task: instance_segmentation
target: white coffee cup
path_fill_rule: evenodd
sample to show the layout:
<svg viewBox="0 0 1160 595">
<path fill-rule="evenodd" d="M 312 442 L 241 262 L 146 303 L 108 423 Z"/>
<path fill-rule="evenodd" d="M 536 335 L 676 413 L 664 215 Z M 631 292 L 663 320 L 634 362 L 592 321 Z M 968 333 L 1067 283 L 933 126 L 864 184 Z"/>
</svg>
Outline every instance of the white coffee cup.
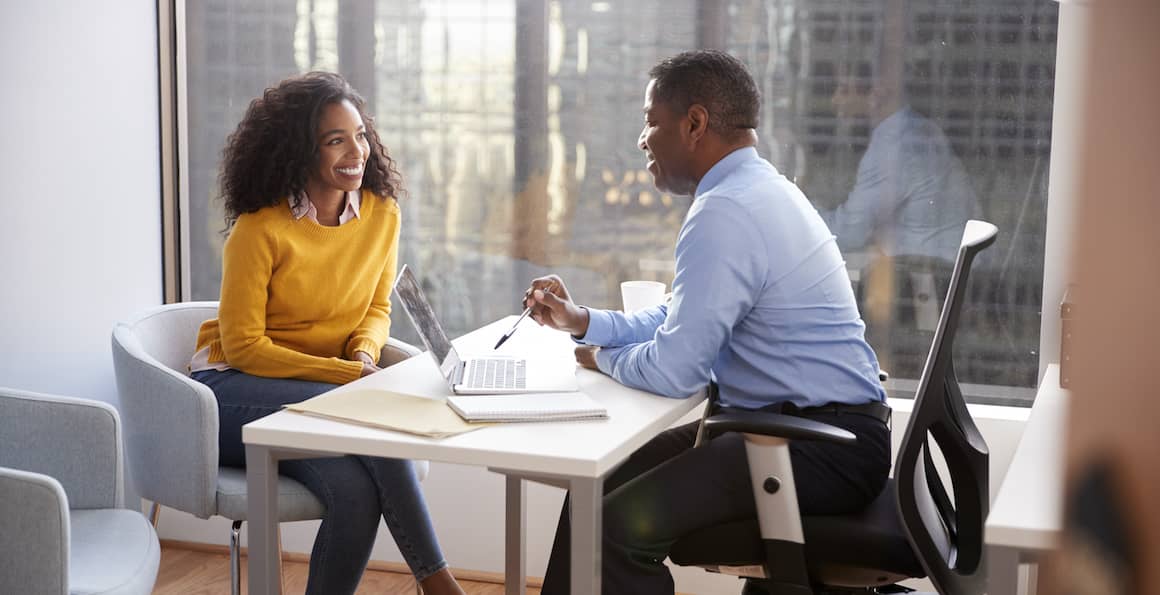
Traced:
<svg viewBox="0 0 1160 595">
<path fill-rule="evenodd" d="M 662 282 L 639 280 L 621 282 L 623 309 L 626 314 L 663 303 L 667 286 Z"/>
</svg>

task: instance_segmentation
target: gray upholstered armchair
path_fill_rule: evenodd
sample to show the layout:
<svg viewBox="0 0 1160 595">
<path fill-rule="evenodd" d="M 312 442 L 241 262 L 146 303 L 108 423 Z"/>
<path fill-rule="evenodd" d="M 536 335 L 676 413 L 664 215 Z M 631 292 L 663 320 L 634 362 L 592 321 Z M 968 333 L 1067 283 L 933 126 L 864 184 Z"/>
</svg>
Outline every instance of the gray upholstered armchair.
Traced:
<svg viewBox="0 0 1160 595">
<path fill-rule="evenodd" d="M 153 528 L 139 512 L 124 508 L 122 448 L 120 420 L 114 408 L 102 402 L 53 396 L 0 388 L 0 593 L 43 594 L 95 593 L 108 594 L 150 594 L 156 579 L 160 558 L 159 542 Z"/>
<path fill-rule="evenodd" d="M 232 593 L 239 593 L 240 577 L 239 541 L 242 524 L 247 518 L 247 487 L 244 469 L 218 466 L 218 409 L 212 390 L 188 376 L 188 365 L 194 352 L 197 332 L 202 322 L 217 317 L 218 301 L 174 303 L 153 308 L 115 326 L 112 339 L 113 359 L 125 422 L 129 465 L 142 497 L 154 503 L 152 518 L 156 524 L 159 504 L 203 518 L 219 515 L 232 520 L 230 543 Z M 322 503 L 300 483 L 282 475 L 279 479 L 279 522 L 320 519 L 324 511 Z M 386 366 L 421 352 L 417 348 L 392 338 L 382 351 L 380 364 Z M 422 479 L 429 469 L 425 461 L 416 461 L 416 470 Z"/>
</svg>

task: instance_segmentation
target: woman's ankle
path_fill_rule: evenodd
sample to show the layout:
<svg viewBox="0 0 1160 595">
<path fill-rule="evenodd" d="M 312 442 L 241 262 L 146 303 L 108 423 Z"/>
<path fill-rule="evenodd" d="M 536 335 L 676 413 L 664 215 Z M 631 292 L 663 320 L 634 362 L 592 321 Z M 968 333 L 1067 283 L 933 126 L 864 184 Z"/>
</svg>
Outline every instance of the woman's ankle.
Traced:
<svg viewBox="0 0 1160 595">
<path fill-rule="evenodd" d="M 420 582 L 424 595 L 465 595 L 465 593 L 454 578 L 449 569 L 444 568 Z"/>
</svg>

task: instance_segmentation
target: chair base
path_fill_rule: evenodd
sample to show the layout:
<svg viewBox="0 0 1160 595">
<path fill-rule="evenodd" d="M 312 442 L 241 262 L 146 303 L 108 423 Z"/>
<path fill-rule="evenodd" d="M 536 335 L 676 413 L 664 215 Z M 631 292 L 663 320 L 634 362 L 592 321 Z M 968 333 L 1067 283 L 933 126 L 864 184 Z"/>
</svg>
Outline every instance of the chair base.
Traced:
<svg viewBox="0 0 1160 595">
<path fill-rule="evenodd" d="M 807 591 L 796 585 L 790 585 L 767 580 L 764 566 L 758 565 L 745 566 L 699 566 L 704 570 L 720 574 L 735 576 L 746 581 L 741 595 L 798 595 L 805 592 L 811 595 L 882 595 L 915 592 L 910 588 L 892 582 L 905 580 L 911 577 L 899 575 L 891 577 L 891 583 L 884 583 L 880 572 L 871 577 L 866 576 L 866 582 L 858 582 L 854 575 L 845 572 L 842 578 L 853 581 L 847 584 L 856 586 L 844 586 L 841 581 L 836 580 L 831 576 L 826 579 L 835 581 L 828 584 L 814 584 Z"/>
<path fill-rule="evenodd" d="M 894 587 L 897 582 L 908 579 L 913 577 L 905 574 L 889 573 L 878 570 L 858 567 L 835 565 L 816 565 L 811 570 L 814 578 L 831 589 L 848 589 L 858 592 L 865 589 L 880 589 Z M 881 591 L 886 593 L 905 592 L 910 591 Z"/>
<path fill-rule="evenodd" d="M 899 585 L 892 584 L 877 587 L 851 588 L 824 586 L 814 586 L 810 590 L 811 595 L 881 595 L 905 593 L 910 593 L 915 590 Z M 796 595 L 801 591 L 792 586 L 788 589 L 782 588 L 778 585 L 768 583 L 761 579 L 747 579 L 741 595 Z"/>
</svg>

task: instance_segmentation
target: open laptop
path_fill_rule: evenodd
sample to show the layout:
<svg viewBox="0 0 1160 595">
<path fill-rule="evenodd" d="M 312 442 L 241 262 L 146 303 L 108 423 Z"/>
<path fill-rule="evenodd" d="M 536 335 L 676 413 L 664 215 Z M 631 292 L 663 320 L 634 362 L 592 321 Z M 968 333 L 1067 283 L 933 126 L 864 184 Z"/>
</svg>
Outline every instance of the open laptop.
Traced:
<svg viewBox="0 0 1160 595">
<path fill-rule="evenodd" d="M 395 295 L 418 331 L 423 342 L 447 381 L 450 388 L 455 394 L 504 394 L 579 391 L 578 383 L 575 377 L 573 363 L 559 364 L 555 362 L 531 361 L 514 357 L 498 355 L 492 356 L 461 357 L 448 339 L 420 285 L 408 266 L 404 264 L 394 286 Z"/>
</svg>

